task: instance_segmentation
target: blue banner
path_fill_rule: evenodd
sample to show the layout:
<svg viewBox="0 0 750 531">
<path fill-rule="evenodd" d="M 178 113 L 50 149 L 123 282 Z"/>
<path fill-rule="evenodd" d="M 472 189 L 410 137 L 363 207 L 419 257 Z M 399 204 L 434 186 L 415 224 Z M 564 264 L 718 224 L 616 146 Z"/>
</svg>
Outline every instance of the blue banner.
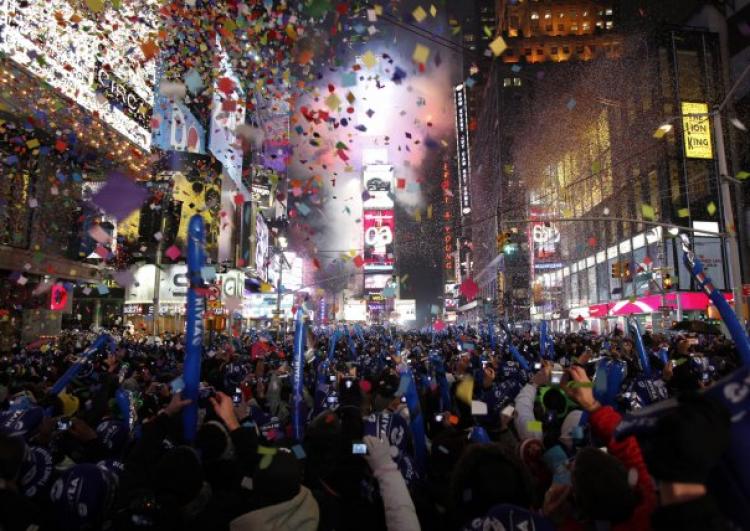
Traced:
<svg viewBox="0 0 750 531">
<path fill-rule="evenodd" d="M 546 348 L 547 346 L 547 324 L 546 320 L 542 320 L 540 324 L 540 332 L 539 353 L 541 358 L 546 360 L 547 356 Z"/>
<path fill-rule="evenodd" d="M 305 332 L 304 311 L 301 306 L 298 306 L 295 318 L 294 346 L 293 365 L 293 393 L 292 398 L 293 402 L 292 417 L 293 437 L 298 441 L 302 441 L 303 435 L 303 415 L 302 411 L 303 397 L 303 387 L 305 340 L 306 336 Z"/>
<path fill-rule="evenodd" d="M 183 409 L 183 433 L 186 441 L 193 442 L 197 431 L 199 389 L 200 381 L 202 348 L 203 344 L 205 299 L 196 290 L 204 287 L 201 271 L 205 264 L 206 258 L 204 245 L 205 239 L 205 229 L 203 217 L 197 213 L 191 217 L 188 228 L 187 260 L 189 285 L 187 296 L 186 317 L 185 358 L 183 371 L 183 378 L 185 386 L 182 392 L 183 399 L 188 399 L 192 402 Z"/>
<path fill-rule="evenodd" d="M 400 388 L 405 387 L 405 393 L 406 403 L 409 410 L 411 431 L 414 438 L 415 449 L 415 453 L 419 470 L 423 471 L 426 463 L 427 451 L 424 422 L 416 386 L 410 367 L 407 367 L 401 374 Z"/>
</svg>

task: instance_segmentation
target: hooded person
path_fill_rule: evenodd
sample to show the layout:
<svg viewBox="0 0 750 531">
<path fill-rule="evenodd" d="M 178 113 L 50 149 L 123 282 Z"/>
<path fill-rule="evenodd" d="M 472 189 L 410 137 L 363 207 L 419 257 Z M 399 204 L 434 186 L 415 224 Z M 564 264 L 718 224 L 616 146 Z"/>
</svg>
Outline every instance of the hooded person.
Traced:
<svg viewBox="0 0 750 531">
<path fill-rule="evenodd" d="M 69 469 L 55 481 L 50 490 L 50 498 L 58 529 L 71 530 L 102 529 L 107 513 L 114 501 L 116 486 L 116 479 L 108 471 L 93 464 L 78 464 Z"/>
<path fill-rule="evenodd" d="M 28 448 L 21 437 L 15 437 L 0 433 L 0 529 L 11 531 L 31 529 L 39 526 L 44 523 L 42 514 L 37 507 L 23 492 L 22 480 L 29 470 L 24 471 Z"/>
<path fill-rule="evenodd" d="M 253 475 L 251 483 L 245 487 L 252 491 L 252 509 L 231 521 L 230 526 L 231 531 L 254 531 L 260 529 L 267 531 L 278 531 L 292 529 L 299 531 L 317 531 L 319 522 L 319 507 L 310 490 L 301 484 L 302 472 L 299 462 L 293 453 L 288 448 L 277 448 L 259 447 L 258 452 L 262 456 Z"/>
</svg>

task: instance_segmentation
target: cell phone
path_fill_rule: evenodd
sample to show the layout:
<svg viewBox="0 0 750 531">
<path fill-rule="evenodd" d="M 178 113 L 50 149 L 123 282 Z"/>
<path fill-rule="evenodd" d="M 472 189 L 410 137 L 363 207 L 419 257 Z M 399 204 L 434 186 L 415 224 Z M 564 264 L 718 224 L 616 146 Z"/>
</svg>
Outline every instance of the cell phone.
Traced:
<svg viewBox="0 0 750 531">
<path fill-rule="evenodd" d="M 355 455 L 366 455 L 368 454 L 367 450 L 367 446 L 365 443 L 357 442 L 353 442 L 352 445 L 352 454 Z"/>
<path fill-rule="evenodd" d="M 504 408 L 501 412 L 501 416 L 512 417 L 513 415 L 515 410 L 514 406 L 510 405 Z"/>
<path fill-rule="evenodd" d="M 551 384 L 554 385 L 560 385 L 563 374 L 563 371 L 561 370 L 552 370 L 551 375 Z"/>
<path fill-rule="evenodd" d="M 540 370 L 542 367 L 542 363 L 540 362 L 535 362 L 534 365 L 534 370 Z"/>
<path fill-rule="evenodd" d="M 216 395 L 215 390 L 212 386 L 208 386 L 204 387 L 200 387 L 199 392 L 199 399 L 206 400 L 211 397 L 213 397 Z"/>
<path fill-rule="evenodd" d="M 171 381 L 170 384 L 169 384 L 173 394 L 179 393 L 183 391 L 185 387 L 184 379 L 180 376 Z"/>
<path fill-rule="evenodd" d="M 402 396 L 400 400 L 402 403 L 406 403 L 406 397 L 404 396 Z"/>
<path fill-rule="evenodd" d="M 488 364 L 487 360 L 482 360 L 481 363 L 483 368 L 486 368 L 487 366 L 487 362 Z"/>
<path fill-rule="evenodd" d="M 60 418 L 57 422 L 57 430 L 64 431 L 65 431 L 69 430 L 72 426 L 72 420 L 68 418 Z"/>
<path fill-rule="evenodd" d="M 697 338 L 688 338 L 687 342 L 688 342 L 689 345 L 698 345 L 699 343 L 699 339 Z"/>
<path fill-rule="evenodd" d="M 353 382 L 351 379 L 347 379 L 344 381 L 345 387 L 345 388 L 350 389 L 352 386 Z"/>
<path fill-rule="evenodd" d="M 435 417 L 434 416 L 436 422 L 442 422 L 444 417 L 443 416 L 442 414 L 436 414 Z"/>
<path fill-rule="evenodd" d="M 242 393 L 242 389 L 240 387 L 236 387 L 233 395 L 232 400 L 234 404 L 238 404 L 241 403 L 243 397 Z"/>
<path fill-rule="evenodd" d="M 334 396 L 331 396 L 327 397 L 327 403 L 330 404 L 334 404 L 338 402 L 338 397 Z"/>
<path fill-rule="evenodd" d="M 331 382 L 335 382 L 336 380 L 336 376 L 334 375 L 330 375 L 329 377 L 329 381 Z"/>
</svg>

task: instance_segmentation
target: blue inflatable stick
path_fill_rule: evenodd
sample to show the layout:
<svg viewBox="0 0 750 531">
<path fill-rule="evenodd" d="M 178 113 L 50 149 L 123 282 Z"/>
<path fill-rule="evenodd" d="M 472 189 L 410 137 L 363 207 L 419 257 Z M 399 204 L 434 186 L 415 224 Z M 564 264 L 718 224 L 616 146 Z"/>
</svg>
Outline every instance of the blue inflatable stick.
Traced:
<svg viewBox="0 0 750 531">
<path fill-rule="evenodd" d="M 205 239 L 205 230 L 203 217 L 197 213 L 191 217 L 188 228 L 187 259 L 189 286 L 187 296 L 186 319 L 185 356 L 183 378 L 185 386 L 182 392 L 182 398 L 192 400 L 183 410 L 182 414 L 183 422 L 183 434 L 186 442 L 192 442 L 197 434 L 199 386 L 200 382 L 202 348 L 203 346 L 205 298 L 196 291 L 204 287 L 201 271 L 205 264 L 206 258 L 204 245 Z"/>
<path fill-rule="evenodd" d="M 302 411 L 303 397 L 303 386 L 305 341 L 306 337 L 305 331 L 304 310 L 299 305 L 295 317 L 294 347 L 293 364 L 293 394 L 292 398 L 293 402 L 292 414 L 293 436 L 298 441 L 302 441 L 303 435 L 303 415 Z"/>
<path fill-rule="evenodd" d="M 57 395 L 62 392 L 67 385 L 74 379 L 81 370 L 88 359 L 95 353 L 106 345 L 109 345 L 110 349 L 114 349 L 114 340 L 108 334 L 104 333 L 98 336 L 94 341 L 78 358 L 55 383 L 49 391 L 51 395 Z"/>
</svg>

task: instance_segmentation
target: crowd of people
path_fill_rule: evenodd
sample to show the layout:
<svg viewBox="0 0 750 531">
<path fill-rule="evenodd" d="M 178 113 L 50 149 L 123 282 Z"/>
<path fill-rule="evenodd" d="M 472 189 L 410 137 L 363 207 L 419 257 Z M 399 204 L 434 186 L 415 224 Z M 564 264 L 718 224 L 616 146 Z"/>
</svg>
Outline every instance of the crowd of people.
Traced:
<svg viewBox="0 0 750 531">
<path fill-rule="evenodd" d="M 0 353 L 0 529 L 146 529 L 319 530 L 592 529 L 743 529 L 750 510 L 742 486 L 716 476 L 732 444 L 730 425 L 736 416 L 705 389 L 743 369 L 731 341 L 722 337 L 681 334 L 633 338 L 628 332 L 549 334 L 522 328 L 497 334 L 489 327 L 452 326 L 445 330 L 399 330 L 388 327 L 309 327 L 305 337 L 302 407 L 294 398 L 293 334 L 277 339 L 252 330 L 236 337 L 215 336 L 203 346 L 197 432 L 193 440 L 185 440 L 183 410 L 195 404 L 184 397 L 184 336 L 178 335 L 144 338 L 109 330 L 110 340 L 84 361 L 80 358 L 97 334 L 76 331 Z M 82 369 L 58 392 L 55 382 L 76 362 Z"/>
</svg>

